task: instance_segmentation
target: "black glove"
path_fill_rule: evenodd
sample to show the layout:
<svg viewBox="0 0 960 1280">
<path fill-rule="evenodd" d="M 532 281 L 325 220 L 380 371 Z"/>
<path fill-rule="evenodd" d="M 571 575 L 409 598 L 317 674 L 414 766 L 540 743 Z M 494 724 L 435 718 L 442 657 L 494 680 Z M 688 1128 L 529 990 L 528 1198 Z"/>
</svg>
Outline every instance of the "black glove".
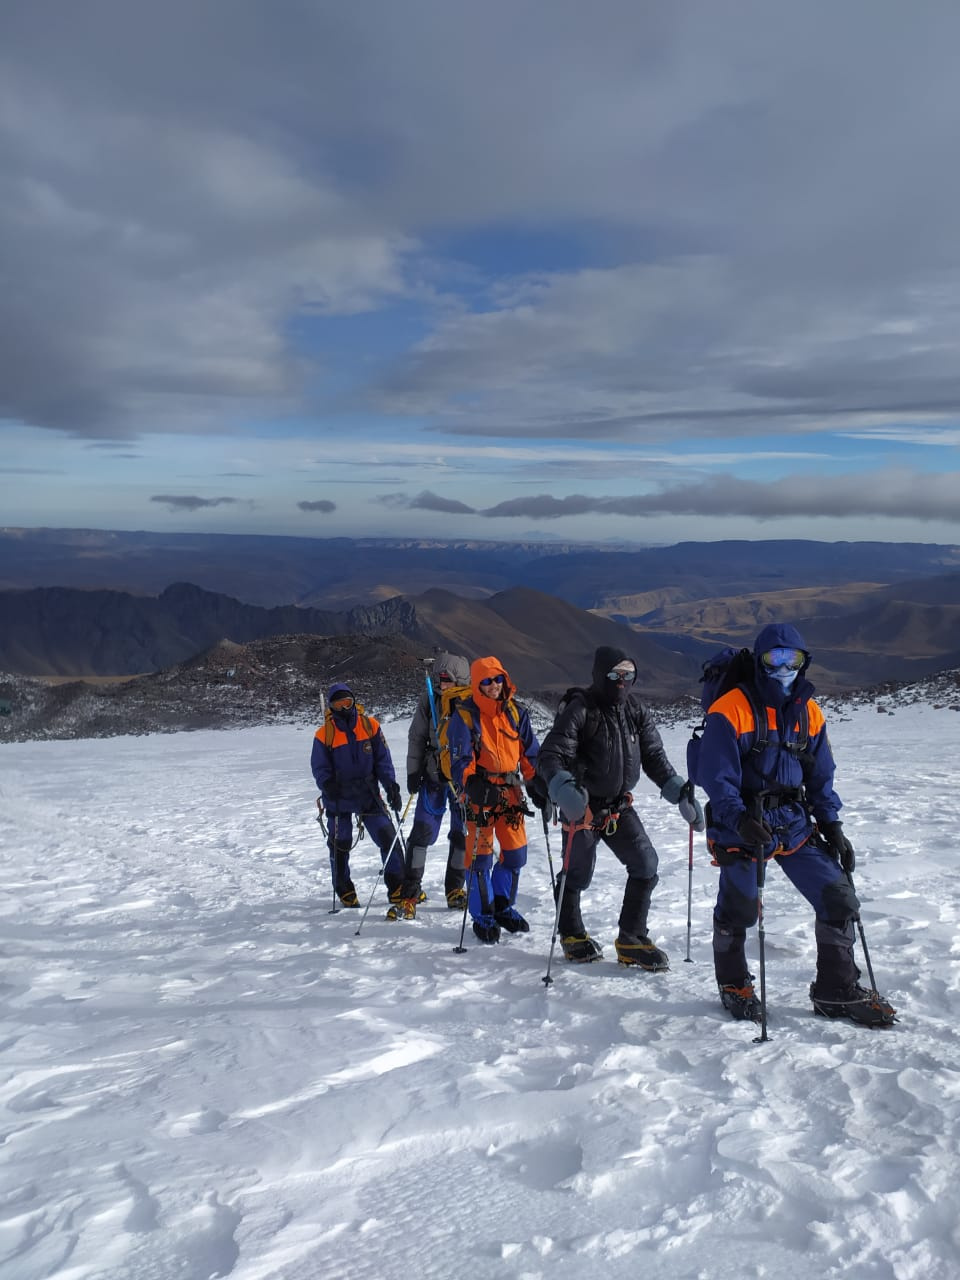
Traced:
<svg viewBox="0 0 960 1280">
<path fill-rule="evenodd" d="M 475 807 L 479 809 L 494 808 L 499 802 L 501 798 L 500 787 L 491 783 L 484 776 L 474 773 L 468 777 L 465 786 L 465 793 L 468 801 Z"/>
<path fill-rule="evenodd" d="M 329 781 L 322 790 L 321 799 L 324 808 L 330 811 L 336 811 L 339 797 L 339 787 L 335 781 Z"/>
<path fill-rule="evenodd" d="M 758 848 L 762 852 L 773 838 L 773 833 L 764 823 L 755 819 L 745 812 L 738 822 L 737 831 L 747 847 L 754 849 Z"/>
<path fill-rule="evenodd" d="M 545 782 L 539 776 L 535 775 L 526 786 L 526 793 L 531 802 L 537 810 L 543 811 L 549 802 L 549 798 Z"/>
<path fill-rule="evenodd" d="M 852 874 L 856 865 L 856 857 L 854 848 L 844 834 L 841 821 L 834 821 L 823 825 L 820 829 L 827 846 L 827 852 L 838 861 L 844 873 Z"/>
<path fill-rule="evenodd" d="M 407 789 L 409 794 L 416 794 L 419 790 L 422 778 L 422 775 L 420 771 L 416 772 L 408 773 L 407 778 Z"/>
<path fill-rule="evenodd" d="M 400 785 L 395 781 L 385 783 L 385 788 L 388 804 L 392 811 L 396 811 L 400 809 L 402 796 Z"/>
</svg>

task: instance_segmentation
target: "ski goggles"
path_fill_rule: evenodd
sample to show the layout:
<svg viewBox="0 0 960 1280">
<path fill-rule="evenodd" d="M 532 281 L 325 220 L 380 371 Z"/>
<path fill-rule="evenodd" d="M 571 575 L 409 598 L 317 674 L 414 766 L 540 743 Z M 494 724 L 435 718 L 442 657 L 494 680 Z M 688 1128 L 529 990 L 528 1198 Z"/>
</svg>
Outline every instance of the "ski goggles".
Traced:
<svg viewBox="0 0 960 1280">
<path fill-rule="evenodd" d="M 800 670 L 806 658 L 806 653 L 801 649 L 790 647 L 776 647 L 762 653 L 761 660 L 763 666 L 769 670 L 773 670 L 784 667 L 793 671 Z"/>
<path fill-rule="evenodd" d="M 487 688 L 494 684 L 502 685 L 505 681 L 505 678 L 502 674 L 481 679 L 479 683 L 481 688 Z"/>
<path fill-rule="evenodd" d="M 330 704 L 331 708 L 344 709 L 348 709 L 354 705 L 354 699 L 352 695 L 348 694 L 341 694 L 331 699 Z"/>
<path fill-rule="evenodd" d="M 625 683 L 633 683 L 636 679 L 636 669 L 622 670 L 615 669 L 606 673 L 606 678 L 612 682 Z"/>
<path fill-rule="evenodd" d="M 454 683 L 453 677 L 451 676 L 449 672 L 442 671 L 437 674 L 436 680 L 441 684 L 450 684 Z"/>
</svg>

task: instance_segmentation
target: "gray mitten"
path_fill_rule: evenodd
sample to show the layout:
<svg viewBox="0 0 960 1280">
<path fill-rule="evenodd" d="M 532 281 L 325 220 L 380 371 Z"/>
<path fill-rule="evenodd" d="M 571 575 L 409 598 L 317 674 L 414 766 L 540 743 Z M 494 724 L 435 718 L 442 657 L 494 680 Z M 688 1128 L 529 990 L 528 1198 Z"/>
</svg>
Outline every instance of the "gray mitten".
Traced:
<svg viewBox="0 0 960 1280">
<path fill-rule="evenodd" d="M 677 803 L 680 815 L 695 831 L 702 832 L 705 828 L 705 822 L 702 807 L 695 797 L 693 781 L 688 781 L 684 786 Z"/>
<path fill-rule="evenodd" d="M 549 798 L 561 811 L 564 817 L 573 822 L 578 822 L 584 818 L 589 798 L 586 792 L 577 785 L 573 775 L 566 771 L 561 770 L 556 773 L 550 781 L 548 787 Z"/>
<path fill-rule="evenodd" d="M 684 779 L 678 774 L 675 774 L 665 782 L 661 788 L 661 796 L 671 804 L 678 804 L 685 788 L 686 784 Z"/>
</svg>

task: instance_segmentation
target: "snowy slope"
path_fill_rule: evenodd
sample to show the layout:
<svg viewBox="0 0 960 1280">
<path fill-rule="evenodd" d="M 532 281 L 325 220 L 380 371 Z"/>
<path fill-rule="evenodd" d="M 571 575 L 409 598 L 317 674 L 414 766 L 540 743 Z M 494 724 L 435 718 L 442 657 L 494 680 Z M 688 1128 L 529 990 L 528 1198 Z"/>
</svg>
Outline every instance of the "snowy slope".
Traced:
<svg viewBox="0 0 960 1280">
<path fill-rule="evenodd" d="M 960 714 L 913 705 L 886 717 L 865 706 L 831 721 L 848 833 L 858 847 L 865 927 L 877 978 L 903 1019 L 890 1031 L 870 1032 L 812 1017 L 806 995 L 814 960 L 809 909 L 774 869 L 766 895 L 770 1042 L 755 1045 L 756 1028 L 728 1021 L 716 1002 L 708 944 L 715 875 L 698 841 L 693 887 L 692 963 L 686 964 L 687 828 L 647 783 L 637 801 L 662 856 L 652 927 L 674 964 L 664 976 L 554 961 L 554 987 L 543 987 L 553 912 L 543 831 L 534 830 L 519 902 L 533 928 L 497 947 L 454 952 L 461 917 L 442 906 L 443 845 L 427 863 L 428 902 L 416 922 L 387 924 L 382 886 L 358 937 L 358 912 L 331 914 L 329 872 L 314 815 L 309 726 L 0 747 L 0 968 L 4 1001 L 0 1026 L 0 1274 L 6 1280 L 208 1280 L 317 1280 L 650 1278 L 849 1277 L 877 1280 L 955 1280 L 960 1274 L 958 1167 L 960 1081 L 956 776 Z M 624 873 L 605 851 L 583 914 L 611 954 Z M 353 856 L 362 902 L 375 884 L 375 851 L 367 842 Z M 403 759 L 407 721 L 385 726 L 396 757 Z M 682 763 L 684 727 L 664 730 L 671 757 Z"/>
</svg>

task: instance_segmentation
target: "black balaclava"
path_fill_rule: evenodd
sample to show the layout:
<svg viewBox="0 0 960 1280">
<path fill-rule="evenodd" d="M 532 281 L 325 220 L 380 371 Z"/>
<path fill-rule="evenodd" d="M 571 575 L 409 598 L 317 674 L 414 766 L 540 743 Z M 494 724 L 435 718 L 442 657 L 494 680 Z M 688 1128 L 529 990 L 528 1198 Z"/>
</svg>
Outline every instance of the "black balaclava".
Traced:
<svg viewBox="0 0 960 1280">
<path fill-rule="evenodd" d="M 606 674 L 623 661 L 634 662 L 630 655 L 619 649 L 609 646 L 600 646 L 595 651 L 592 675 L 593 679 L 592 688 L 600 701 L 612 706 L 625 702 L 633 688 L 633 683 L 620 683 L 608 680 Z"/>
</svg>

